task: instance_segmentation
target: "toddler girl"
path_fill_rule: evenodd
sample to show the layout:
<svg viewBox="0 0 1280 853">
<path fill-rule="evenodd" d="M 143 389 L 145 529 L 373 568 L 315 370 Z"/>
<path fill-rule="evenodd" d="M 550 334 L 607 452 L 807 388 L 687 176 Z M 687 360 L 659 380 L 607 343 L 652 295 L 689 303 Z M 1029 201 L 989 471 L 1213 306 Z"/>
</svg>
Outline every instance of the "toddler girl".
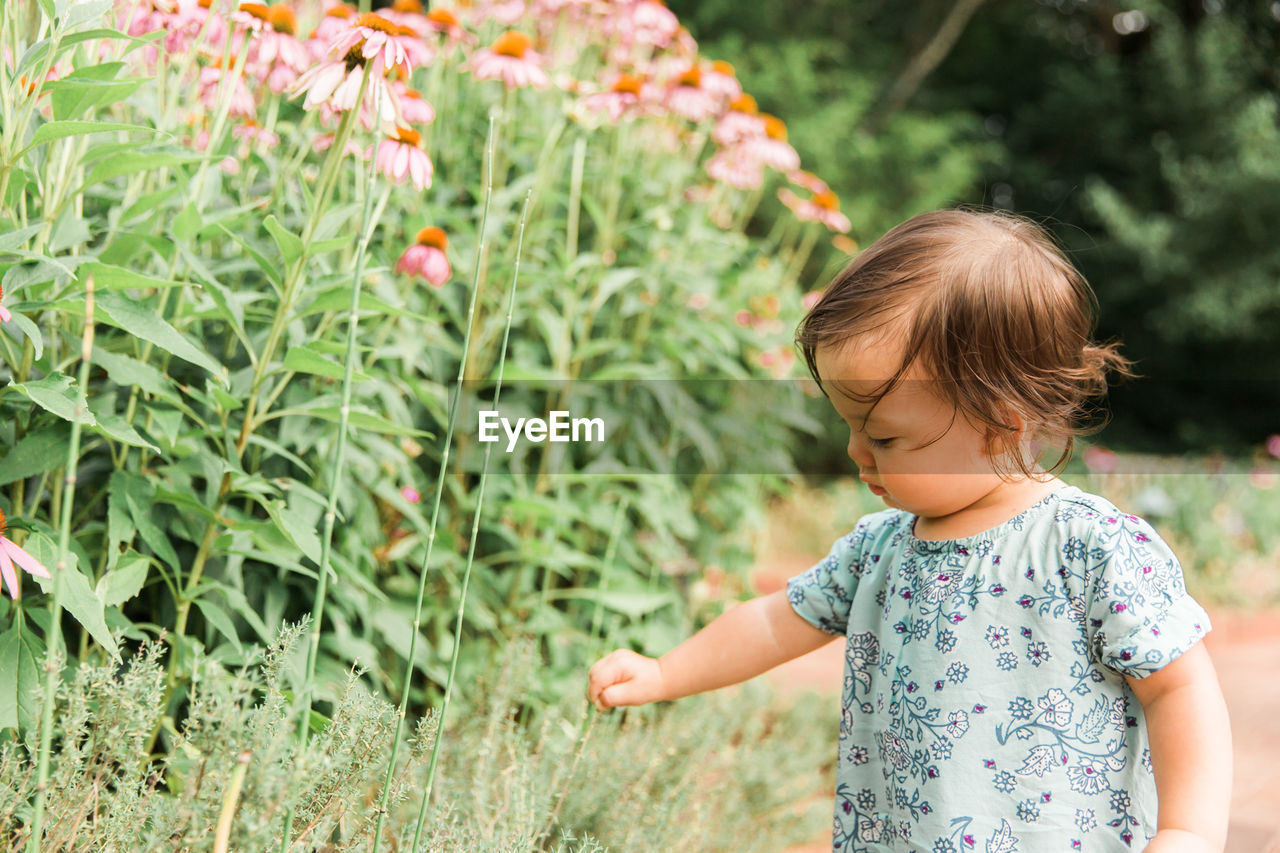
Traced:
<svg viewBox="0 0 1280 853">
<path fill-rule="evenodd" d="M 1231 775 L 1231 743 L 1225 704 L 1202 639 L 1211 627 L 1205 611 L 1187 594 L 1178 560 L 1148 522 L 1052 476 L 1069 458 L 1086 401 L 1105 390 L 1107 370 L 1132 375 L 1113 345 L 1092 344 L 1093 292 L 1039 225 L 1011 215 L 952 210 L 919 215 L 881 237 L 837 276 L 801 325 L 797 338 L 812 373 L 850 429 L 848 452 L 867 487 L 889 507 L 861 518 L 823 560 L 776 592 L 736 606 L 659 660 L 617 649 L 590 669 L 588 695 L 599 710 L 669 700 L 740 682 L 842 636 L 846 648 L 832 849 L 846 853 L 1048 853 L 1052 851 L 1206 853 L 1224 849 Z M 1065 449 L 1049 471 L 1037 464 L 1045 448 L 1061 442 Z"/>
</svg>

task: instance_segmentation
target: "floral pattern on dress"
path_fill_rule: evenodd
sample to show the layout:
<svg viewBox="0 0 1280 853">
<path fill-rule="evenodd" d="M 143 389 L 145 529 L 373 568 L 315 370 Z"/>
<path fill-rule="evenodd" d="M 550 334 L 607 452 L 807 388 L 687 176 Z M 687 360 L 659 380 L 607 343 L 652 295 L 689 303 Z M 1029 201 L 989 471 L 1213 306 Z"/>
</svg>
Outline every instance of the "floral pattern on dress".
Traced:
<svg viewBox="0 0 1280 853">
<path fill-rule="evenodd" d="M 1149 524 L 1097 496 L 1066 486 L 992 530 L 960 540 L 918 540 L 913 536 L 914 515 L 893 508 L 862 517 L 819 564 L 788 581 L 787 600 L 807 622 L 846 639 L 832 850 L 842 853 L 884 853 L 909 848 L 941 853 L 1024 853 L 1074 849 L 1102 853 L 1138 850 L 1155 832 L 1156 802 L 1145 717 L 1123 676 L 1140 678 L 1162 668 L 1200 640 L 1212 627 L 1202 608 L 1187 593 L 1177 558 Z"/>
</svg>

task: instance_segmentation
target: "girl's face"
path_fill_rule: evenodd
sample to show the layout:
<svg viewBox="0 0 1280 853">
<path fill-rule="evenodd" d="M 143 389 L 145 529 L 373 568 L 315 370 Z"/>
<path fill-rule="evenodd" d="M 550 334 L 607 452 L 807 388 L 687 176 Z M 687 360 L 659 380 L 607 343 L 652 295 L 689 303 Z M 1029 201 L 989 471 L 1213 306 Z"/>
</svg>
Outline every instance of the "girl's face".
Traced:
<svg viewBox="0 0 1280 853">
<path fill-rule="evenodd" d="M 949 516 L 990 498 L 1004 486 L 984 448 L 984 434 L 937 394 L 935 384 L 914 366 L 896 388 L 873 406 L 847 396 L 849 390 L 868 396 L 895 374 L 902 356 L 897 345 L 856 341 L 843 346 L 818 348 L 816 355 L 818 370 L 830 400 L 850 430 L 848 454 L 858 467 L 860 478 L 890 506 L 927 518 Z"/>
</svg>

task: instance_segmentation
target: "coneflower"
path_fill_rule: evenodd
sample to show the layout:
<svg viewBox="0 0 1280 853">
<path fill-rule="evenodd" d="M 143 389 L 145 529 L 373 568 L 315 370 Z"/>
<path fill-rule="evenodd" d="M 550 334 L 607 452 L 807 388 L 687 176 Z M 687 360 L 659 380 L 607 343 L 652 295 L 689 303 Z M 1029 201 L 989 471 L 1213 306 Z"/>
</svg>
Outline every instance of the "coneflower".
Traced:
<svg viewBox="0 0 1280 853">
<path fill-rule="evenodd" d="M 46 579 L 52 577 L 46 568 L 25 551 L 5 536 L 7 526 L 5 514 L 0 510 L 0 575 L 12 599 L 18 598 L 18 585 L 16 572 L 14 567 L 15 563 L 29 573 Z"/>
<path fill-rule="evenodd" d="M 447 245 L 447 237 L 444 231 L 437 227 L 427 227 L 418 232 L 415 244 L 406 249 L 398 261 L 395 268 L 396 272 L 419 276 L 425 279 L 436 288 L 440 287 L 451 277 L 451 267 L 445 252 Z"/>
<path fill-rule="evenodd" d="M 394 133 L 378 145 L 375 166 L 376 170 L 386 176 L 396 184 L 402 184 L 407 179 L 420 191 L 430 186 L 433 175 L 433 165 L 427 154 L 421 149 L 421 136 L 417 131 L 407 127 L 396 127 Z M 366 150 L 366 159 L 372 152 Z"/>
<path fill-rule="evenodd" d="M 495 40 L 490 48 L 475 51 L 468 62 L 469 68 L 477 79 L 501 79 L 509 89 L 531 86 L 544 89 L 550 82 L 541 65 L 541 56 L 532 49 L 532 41 L 528 35 L 518 31 L 508 31 Z"/>
</svg>

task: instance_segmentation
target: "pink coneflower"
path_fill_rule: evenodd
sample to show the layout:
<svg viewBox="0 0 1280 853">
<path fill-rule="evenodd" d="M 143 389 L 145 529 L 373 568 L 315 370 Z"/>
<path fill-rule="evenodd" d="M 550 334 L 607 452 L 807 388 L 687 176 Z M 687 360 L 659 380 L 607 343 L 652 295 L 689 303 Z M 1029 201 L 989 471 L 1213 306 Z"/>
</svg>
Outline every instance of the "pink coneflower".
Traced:
<svg viewBox="0 0 1280 853">
<path fill-rule="evenodd" d="M 732 102 L 742 96 L 743 92 L 733 67 L 730 63 L 722 60 L 715 60 L 711 64 L 709 69 L 704 69 L 702 75 L 702 86 L 710 93 L 726 102 Z"/>
<path fill-rule="evenodd" d="M 269 9 L 265 4 L 253 2 L 242 2 L 231 16 L 232 22 L 239 27 L 254 33 L 260 33 L 267 24 Z"/>
<path fill-rule="evenodd" d="M 701 123 L 716 113 L 718 105 L 716 97 L 701 87 L 701 71 L 695 66 L 682 73 L 668 90 L 665 102 L 669 110 L 695 123 Z"/>
<path fill-rule="evenodd" d="M 372 60 L 375 74 L 398 67 L 403 69 L 406 74 L 412 71 L 410 53 L 422 46 L 413 32 L 374 13 L 365 13 L 356 18 L 347 29 L 340 31 L 329 45 L 330 52 L 340 55 L 346 55 L 356 52 L 366 60 Z"/>
<path fill-rule="evenodd" d="M 30 555 L 4 535 L 7 528 L 5 514 L 0 510 L 0 573 L 12 599 L 18 598 L 18 579 L 14 567 L 14 563 L 32 575 L 45 578 L 52 577 L 47 569 Z"/>
<path fill-rule="evenodd" d="M 391 80 L 391 89 L 398 101 L 402 115 L 406 122 L 413 124 L 431 124 L 435 118 L 435 113 L 431 104 L 422 97 L 421 93 L 407 86 L 402 80 Z"/>
<path fill-rule="evenodd" d="M 385 175 L 396 184 L 403 184 L 407 177 L 415 188 L 420 191 L 430 186 L 433 174 L 433 166 L 428 156 L 421 148 L 421 136 L 417 131 L 406 127 L 397 127 L 393 135 L 381 142 L 378 147 L 375 169 Z M 366 160 L 371 152 L 371 148 L 366 151 Z"/>
<path fill-rule="evenodd" d="M 2 305 L 0 305 L 0 323 L 10 322 L 12 319 L 11 313 Z M 3 300 L 3 287 L 0 285 L 0 300 Z"/>
<path fill-rule="evenodd" d="M 328 53 L 328 47 L 334 38 L 349 27 L 357 14 L 355 10 L 349 6 L 340 3 L 327 9 L 320 21 L 310 35 L 307 43 L 315 60 L 322 60 Z"/>
<path fill-rule="evenodd" d="M 403 498 L 408 502 L 412 504 L 418 504 L 421 499 L 420 493 L 417 490 L 410 486 L 401 487 L 400 493 Z"/>
<path fill-rule="evenodd" d="M 791 210 L 799 220 L 820 222 L 832 231 L 843 232 L 848 231 L 851 225 L 847 217 L 839 211 L 839 198 L 829 189 L 813 193 L 809 199 L 801 199 L 788 188 L 778 190 L 778 199 Z"/>
<path fill-rule="evenodd" d="M 626 114 L 633 112 L 641 102 L 641 96 L 646 85 L 643 78 L 635 75 L 619 74 L 609 90 L 585 96 L 581 101 L 583 108 L 591 112 L 608 114 L 609 120 L 616 123 Z"/>
<path fill-rule="evenodd" d="M 1267 450 L 1273 457 L 1280 458 L 1280 434 L 1274 434 L 1267 438 L 1265 446 Z"/>
<path fill-rule="evenodd" d="M 397 262 L 395 272 L 423 277 L 433 286 L 439 288 L 451 277 L 451 268 L 445 252 L 447 248 L 447 237 L 442 229 L 432 226 L 423 229 L 418 233 L 415 244 L 406 249 Z"/>
<path fill-rule="evenodd" d="M 490 48 L 475 51 L 468 62 L 476 79 L 502 79 L 509 89 L 530 86 L 544 89 L 550 81 L 542 68 L 540 55 L 531 49 L 532 40 L 526 34 L 516 31 L 509 31 L 497 38 Z"/>
<path fill-rule="evenodd" d="M 280 140 L 277 134 L 262 127 L 254 119 L 250 118 L 233 129 L 233 136 L 245 143 L 256 142 L 261 143 L 264 147 L 269 149 L 277 146 Z"/>
<path fill-rule="evenodd" d="M 629 27 L 631 37 L 637 42 L 660 48 L 667 46 L 680 29 L 678 18 L 662 3 L 655 0 L 641 0 L 632 6 Z"/>
<path fill-rule="evenodd" d="M 807 311 L 812 310 L 822 298 L 823 292 L 814 290 L 806 293 L 802 299 L 802 307 Z"/>
<path fill-rule="evenodd" d="M 476 12 L 480 13 L 478 17 L 482 21 L 486 19 L 492 20 L 504 27 L 510 27 L 523 18 L 526 12 L 526 6 L 524 0 L 498 0 L 498 2 L 481 3 L 477 5 Z"/>
<path fill-rule="evenodd" d="M 707 163 L 707 172 L 713 178 L 737 189 L 757 189 L 763 184 L 764 174 L 762 161 L 743 144 L 720 149 Z"/>
<path fill-rule="evenodd" d="M 767 351 L 760 354 L 759 359 L 760 364 L 768 370 L 775 379 L 780 379 L 786 376 L 794 364 L 796 359 L 795 353 L 791 349 L 784 347 L 774 351 Z"/>
<path fill-rule="evenodd" d="M 364 59 L 357 50 L 351 50 L 344 58 L 330 60 L 313 67 L 301 75 L 286 91 L 293 97 L 305 92 L 304 109 L 313 109 L 323 104 L 337 111 L 348 111 L 355 107 L 364 71 Z M 360 117 L 366 127 L 372 126 L 374 116 L 380 125 L 388 130 L 405 123 L 396 98 L 392 93 L 384 76 L 375 69 L 370 73 Z"/>
<path fill-rule="evenodd" d="M 722 146 L 730 146 L 745 139 L 765 135 L 765 121 L 759 116 L 755 99 L 747 94 L 741 94 L 730 102 L 729 108 L 718 120 L 712 132 L 712 140 Z"/>
<path fill-rule="evenodd" d="M 771 115 L 761 114 L 766 135 L 745 138 L 741 144 L 749 150 L 751 155 L 766 165 L 779 171 L 788 172 L 798 169 L 800 162 L 799 154 L 788 144 L 785 124 L 779 119 Z"/>
<path fill-rule="evenodd" d="M 426 15 L 428 26 L 436 32 L 445 34 L 451 42 L 463 41 L 469 37 L 461 25 L 457 17 L 451 10 L 439 6 L 430 8 Z"/>
<path fill-rule="evenodd" d="M 243 74 L 235 74 L 236 57 L 227 57 L 228 66 L 225 75 L 235 77 L 230 82 L 231 90 L 228 111 L 229 115 L 240 117 L 251 117 L 256 115 L 256 105 L 252 94 L 246 84 Z M 198 95 L 205 107 L 211 112 L 217 109 L 218 101 L 223 96 L 220 92 L 224 78 L 224 71 L 220 64 L 201 68 L 198 84 Z"/>
<path fill-rule="evenodd" d="M 327 150 L 332 147 L 335 137 L 335 133 L 326 133 L 315 136 L 312 143 L 313 151 L 319 153 Z M 365 161 L 371 156 L 371 152 L 363 148 L 353 139 L 348 139 L 345 148 L 345 153 Z"/>
<path fill-rule="evenodd" d="M 1263 490 L 1269 490 L 1275 487 L 1280 480 L 1280 478 L 1275 471 L 1259 466 L 1254 466 L 1249 473 L 1249 482 L 1255 488 Z"/>
</svg>

